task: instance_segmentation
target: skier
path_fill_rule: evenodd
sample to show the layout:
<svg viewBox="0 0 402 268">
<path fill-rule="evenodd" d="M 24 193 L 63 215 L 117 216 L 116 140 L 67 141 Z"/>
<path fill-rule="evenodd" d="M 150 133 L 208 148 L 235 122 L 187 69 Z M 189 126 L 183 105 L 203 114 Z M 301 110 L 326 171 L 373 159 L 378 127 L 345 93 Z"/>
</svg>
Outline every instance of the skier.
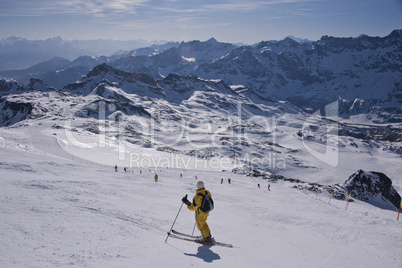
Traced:
<svg viewBox="0 0 402 268">
<path fill-rule="evenodd" d="M 158 183 L 158 175 L 156 173 L 154 177 L 156 183 L 157 181 Z"/>
<path fill-rule="evenodd" d="M 205 213 L 198 208 L 201 207 L 202 203 L 202 196 L 198 194 L 200 194 L 204 195 L 207 194 L 211 197 L 212 197 L 211 193 L 207 190 L 204 188 L 204 184 L 201 180 L 197 182 L 197 187 L 196 194 L 193 199 L 193 200 L 192 204 L 187 198 L 187 194 L 186 196 L 182 198 L 182 202 L 186 204 L 188 209 L 192 211 L 195 211 L 195 218 L 197 226 L 203 238 L 197 242 L 205 243 L 209 243 L 213 242 L 213 239 L 208 225 L 206 221 L 207 221 L 207 217 L 209 216 L 209 213 Z"/>
<path fill-rule="evenodd" d="M 223 184 L 223 178 L 221 178 L 221 184 Z"/>
<path fill-rule="evenodd" d="M 260 184 L 258 183 L 257 187 L 258 185 L 258 188 L 260 188 Z"/>
<path fill-rule="evenodd" d="M 270 184 L 268 184 L 268 191 L 270 191 Z"/>
<path fill-rule="evenodd" d="M 115 166 L 114 169 L 115 167 L 115 172 L 118 172 L 118 168 L 116 164 Z"/>
</svg>

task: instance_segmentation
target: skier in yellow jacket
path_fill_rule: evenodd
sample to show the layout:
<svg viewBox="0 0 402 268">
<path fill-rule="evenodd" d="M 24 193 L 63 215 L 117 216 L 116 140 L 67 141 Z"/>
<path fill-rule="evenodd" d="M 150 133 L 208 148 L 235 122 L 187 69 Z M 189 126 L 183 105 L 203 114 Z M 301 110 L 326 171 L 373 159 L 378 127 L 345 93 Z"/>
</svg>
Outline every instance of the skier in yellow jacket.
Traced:
<svg viewBox="0 0 402 268">
<path fill-rule="evenodd" d="M 192 204 L 187 198 L 187 194 L 184 198 L 183 196 L 182 202 L 186 204 L 188 209 L 192 211 L 195 211 L 195 218 L 197 226 L 200 231 L 203 238 L 203 239 L 198 242 L 206 243 L 210 243 L 213 242 L 213 239 L 208 225 L 206 221 L 207 221 L 207 217 L 209 216 L 209 213 L 205 213 L 200 209 L 202 201 L 202 196 L 198 194 L 203 194 L 201 195 L 207 194 L 211 197 L 212 197 L 211 193 L 207 190 L 204 188 L 204 184 L 201 180 L 197 182 L 197 187 L 196 194 L 193 199 L 193 200 Z"/>
</svg>

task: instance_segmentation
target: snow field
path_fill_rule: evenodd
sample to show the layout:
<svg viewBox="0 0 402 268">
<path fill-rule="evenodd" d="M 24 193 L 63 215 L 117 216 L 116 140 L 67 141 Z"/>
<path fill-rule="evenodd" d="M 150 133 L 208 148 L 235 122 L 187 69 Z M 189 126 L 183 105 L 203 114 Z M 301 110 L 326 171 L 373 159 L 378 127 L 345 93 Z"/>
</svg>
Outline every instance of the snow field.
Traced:
<svg viewBox="0 0 402 268">
<path fill-rule="evenodd" d="M 143 169 L 135 168 L 125 173 L 119 163 L 103 165 L 96 163 L 104 161 L 106 148 L 94 148 L 77 157 L 64 150 L 47 135 L 39 136 L 36 141 L 22 131 L 1 129 L 0 137 L 8 144 L 0 149 L 0 204 L 0 266 L 5 267 L 202 267 L 209 266 L 218 267 L 402 267 L 400 249 L 402 245 L 401 221 L 396 221 L 397 214 L 393 211 L 380 210 L 361 202 L 352 202 L 345 211 L 346 202 L 334 199 L 328 204 L 329 194 L 318 194 L 292 189 L 293 184 L 286 182 L 271 183 L 271 191 L 267 191 L 267 181 L 219 171 L 185 170 L 181 178 L 182 169 L 150 168 Z M 215 202 L 215 208 L 207 220 L 213 235 L 218 241 L 234 244 L 234 248 L 211 247 L 169 238 L 165 244 L 166 235 L 181 205 L 181 198 L 187 193 L 190 201 L 195 192 L 196 177 L 204 181 L 207 189 L 211 191 Z M 194 214 L 183 205 L 174 228 L 185 233 L 192 233 L 194 225 Z M 49 148 L 46 154 L 38 141 L 43 141 Z M 159 174 L 159 182 L 154 182 L 153 176 L 155 171 Z M 119 164 L 119 172 L 114 172 L 113 164 Z M 108 157 L 117 152 L 110 147 Z M 228 185 L 227 178 L 232 178 L 232 183 Z M 41 135 L 42 131 L 38 130 L 35 135 Z"/>
</svg>

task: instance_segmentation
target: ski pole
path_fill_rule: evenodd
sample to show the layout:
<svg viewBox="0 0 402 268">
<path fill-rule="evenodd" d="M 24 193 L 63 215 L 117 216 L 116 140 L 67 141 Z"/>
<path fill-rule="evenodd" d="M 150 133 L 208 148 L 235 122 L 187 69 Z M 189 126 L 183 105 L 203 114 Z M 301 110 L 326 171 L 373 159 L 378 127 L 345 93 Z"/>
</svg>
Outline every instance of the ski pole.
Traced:
<svg viewBox="0 0 402 268">
<path fill-rule="evenodd" d="M 166 237 L 165 242 L 165 244 L 170 234 L 173 229 L 175 223 L 178 217 L 183 205 L 183 203 L 182 203 L 178 212 L 175 219 L 169 232 L 168 233 L 167 237 Z"/>
<path fill-rule="evenodd" d="M 196 221 L 193 228 L 192 236 L 193 235 L 194 235 L 195 228 L 196 226 Z"/>
</svg>

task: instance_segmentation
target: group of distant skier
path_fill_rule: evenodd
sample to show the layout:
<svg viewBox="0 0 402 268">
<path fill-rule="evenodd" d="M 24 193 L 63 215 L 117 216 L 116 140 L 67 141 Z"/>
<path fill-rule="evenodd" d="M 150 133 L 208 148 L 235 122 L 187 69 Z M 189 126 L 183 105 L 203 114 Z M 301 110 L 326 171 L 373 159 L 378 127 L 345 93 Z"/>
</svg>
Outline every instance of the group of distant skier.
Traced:
<svg viewBox="0 0 402 268">
<path fill-rule="evenodd" d="M 114 167 L 115 172 L 118 172 L 118 167 L 116 164 Z M 129 172 L 129 169 L 126 167 L 123 168 L 124 172 Z"/>
<path fill-rule="evenodd" d="M 231 184 L 231 180 L 232 179 L 228 178 L 228 183 Z M 222 177 L 221 182 L 222 185 L 224 180 L 224 179 Z"/>
<path fill-rule="evenodd" d="M 267 187 L 268 191 L 270 191 L 270 184 L 268 184 Z M 261 188 L 261 185 L 259 183 L 257 184 L 258 188 Z"/>
</svg>

